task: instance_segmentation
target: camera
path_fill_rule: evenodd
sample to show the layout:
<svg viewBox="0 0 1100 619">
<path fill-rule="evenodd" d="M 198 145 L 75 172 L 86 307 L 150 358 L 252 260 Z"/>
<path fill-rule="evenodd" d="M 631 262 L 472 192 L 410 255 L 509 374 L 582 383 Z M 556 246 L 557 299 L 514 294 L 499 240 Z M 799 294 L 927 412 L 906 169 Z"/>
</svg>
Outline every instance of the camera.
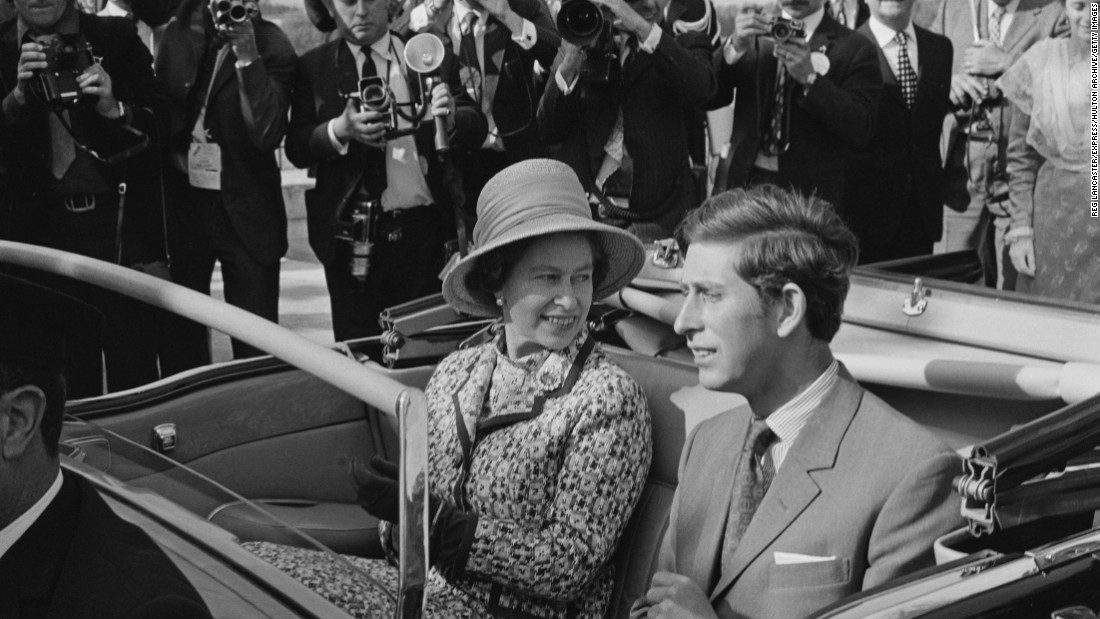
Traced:
<svg viewBox="0 0 1100 619">
<path fill-rule="evenodd" d="M 777 43 L 785 43 L 792 39 L 805 39 L 806 35 L 803 22 L 799 21 L 791 20 L 778 16 L 769 21 L 769 36 L 774 39 Z"/>
<path fill-rule="evenodd" d="M 364 282 L 369 272 L 371 257 L 377 234 L 377 225 L 382 209 L 380 201 L 358 198 L 350 198 L 343 209 L 345 216 L 337 219 L 336 239 L 348 244 L 350 251 L 348 266 L 350 274 L 360 282 Z"/>
<path fill-rule="evenodd" d="M 612 30 L 612 17 L 607 9 L 588 0 L 565 0 L 561 6 L 556 21 L 559 32 L 564 40 L 576 46 L 586 48 L 585 60 L 582 66 L 580 76 L 581 81 L 588 83 L 606 84 L 611 81 L 612 70 L 619 65 L 619 54 Z"/>
<path fill-rule="evenodd" d="M 37 73 L 33 88 L 41 100 L 49 107 L 60 110 L 74 106 L 82 98 L 82 92 L 77 82 L 77 78 L 94 63 L 91 46 L 86 43 L 65 38 L 55 40 L 44 47 L 47 67 Z"/>
<path fill-rule="evenodd" d="M 358 83 L 359 89 L 357 93 L 353 93 L 350 97 L 357 100 L 360 111 L 368 110 L 382 113 L 381 121 L 385 123 L 386 131 L 393 131 L 397 126 L 397 107 L 394 101 L 394 96 L 385 79 L 380 76 L 362 78 Z"/>
<path fill-rule="evenodd" d="M 253 0 L 248 1 L 240 0 L 210 0 L 209 9 L 215 24 L 220 29 L 224 29 L 229 23 L 240 23 L 257 15 L 259 10 L 257 3 Z"/>
</svg>

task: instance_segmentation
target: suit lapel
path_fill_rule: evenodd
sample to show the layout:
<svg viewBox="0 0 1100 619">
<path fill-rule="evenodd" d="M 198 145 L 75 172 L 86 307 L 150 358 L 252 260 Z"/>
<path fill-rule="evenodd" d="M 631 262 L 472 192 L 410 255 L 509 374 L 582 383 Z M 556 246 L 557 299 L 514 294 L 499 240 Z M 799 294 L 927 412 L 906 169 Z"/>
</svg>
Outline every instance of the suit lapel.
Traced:
<svg viewBox="0 0 1100 619">
<path fill-rule="evenodd" d="M 871 41 L 875 48 L 878 56 L 881 75 L 886 92 L 888 92 L 904 106 L 904 100 L 896 76 L 890 66 L 887 58 L 870 28 L 869 23 L 864 23 L 858 30 L 861 34 Z M 918 70 L 918 85 L 919 83 L 919 68 Z"/>
<path fill-rule="evenodd" d="M 724 473 L 709 476 L 709 485 L 701 487 L 694 503 L 711 505 L 702 515 L 703 520 L 696 529 L 696 551 L 692 558 L 694 563 L 689 570 L 682 566 L 676 566 L 685 574 L 711 575 L 702 585 L 712 585 L 721 580 L 723 538 L 732 500 L 734 476 L 738 462 L 740 450 L 737 446 L 743 445 L 748 431 L 751 414 L 745 407 L 746 415 L 735 412 L 730 432 L 722 437 L 728 448 L 721 450 L 711 470 Z"/>
<path fill-rule="evenodd" d="M 823 400 L 821 405 L 801 432 L 754 516 L 719 583 L 710 596 L 711 603 L 721 600 L 747 567 L 752 563 L 800 516 L 822 491 L 812 475 L 815 471 L 832 468 L 835 463 L 837 451 L 861 401 L 862 391 L 842 365 L 838 382 Z"/>
<path fill-rule="evenodd" d="M 1001 48 L 1010 53 L 1023 40 L 1030 30 L 1037 27 L 1041 8 L 1034 7 L 1034 3 L 1027 0 L 1021 0 L 1013 16 L 1012 22 L 1003 36 Z"/>
</svg>

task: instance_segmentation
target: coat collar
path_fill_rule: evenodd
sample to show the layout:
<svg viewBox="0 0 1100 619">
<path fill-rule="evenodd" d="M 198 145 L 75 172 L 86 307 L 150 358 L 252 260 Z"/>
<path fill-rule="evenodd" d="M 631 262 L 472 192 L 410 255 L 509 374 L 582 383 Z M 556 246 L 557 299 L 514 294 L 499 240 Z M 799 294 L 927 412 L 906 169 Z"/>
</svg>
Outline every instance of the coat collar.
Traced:
<svg viewBox="0 0 1100 619">
<path fill-rule="evenodd" d="M 814 478 L 814 472 L 834 467 L 840 445 L 860 405 L 864 391 L 841 364 L 840 379 L 826 397 L 791 449 L 728 564 L 728 571 L 724 570 L 710 597 L 712 603 L 723 598 L 745 569 L 816 499 L 821 490 Z M 747 415 L 736 428 L 743 442 L 748 420 Z M 728 510 L 731 487 L 724 502 Z"/>
</svg>

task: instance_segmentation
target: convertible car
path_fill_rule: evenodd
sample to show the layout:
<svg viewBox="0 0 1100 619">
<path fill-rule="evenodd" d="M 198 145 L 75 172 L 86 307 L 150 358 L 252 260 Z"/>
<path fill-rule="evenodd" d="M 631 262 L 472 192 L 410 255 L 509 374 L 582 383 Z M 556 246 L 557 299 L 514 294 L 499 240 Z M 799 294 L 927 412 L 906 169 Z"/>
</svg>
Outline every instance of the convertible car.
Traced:
<svg viewBox="0 0 1100 619">
<path fill-rule="evenodd" d="M 329 573 L 352 579 L 367 579 L 339 555 L 381 557 L 376 522 L 357 506 L 347 475 L 349 459 L 379 454 L 402 462 L 401 578 L 396 585 L 363 581 L 393 601 L 394 616 L 417 617 L 423 602 L 425 516 L 423 504 L 426 445 L 423 388 L 437 361 L 487 324 L 456 315 L 436 297 L 389 309 L 380 317 L 388 331 L 382 336 L 326 348 L 209 298 L 130 270 L 56 251 L 0 241 L 0 262 L 47 270 L 101 285 L 200 321 L 266 350 L 273 356 L 202 367 L 137 389 L 70 402 L 63 437 L 63 466 L 92 481 L 116 511 L 149 532 L 200 591 L 215 617 L 345 617 L 347 613 L 246 550 L 248 541 L 269 541 L 328 550 Z M 1095 617 L 1100 605 L 1100 479 L 1093 450 L 1100 433 L 1100 308 L 995 292 L 969 285 L 974 272 L 967 256 L 950 256 L 879 265 L 856 274 L 834 350 L 854 375 L 871 390 L 941 436 L 967 459 L 956 484 L 969 527 L 936 542 L 941 565 L 847 600 L 822 612 L 828 617 Z M 616 583 L 609 615 L 623 618 L 651 575 L 677 480 L 677 463 L 684 438 L 696 423 L 740 403 L 740 397 L 702 390 L 679 337 L 668 327 L 678 307 L 677 274 L 679 259 L 672 244 L 658 244 L 636 284 L 595 307 L 591 319 L 610 352 L 645 388 L 653 417 L 654 456 L 646 487 L 615 555 Z"/>
</svg>

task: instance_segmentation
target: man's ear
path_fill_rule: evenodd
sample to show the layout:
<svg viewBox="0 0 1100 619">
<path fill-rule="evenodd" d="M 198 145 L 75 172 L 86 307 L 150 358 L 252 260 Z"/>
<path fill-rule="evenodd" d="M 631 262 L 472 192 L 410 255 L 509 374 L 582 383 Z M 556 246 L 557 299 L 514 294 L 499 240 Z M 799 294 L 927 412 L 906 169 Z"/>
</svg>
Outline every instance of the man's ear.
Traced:
<svg viewBox="0 0 1100 619">
<path fill-rule="evenodd" d="M 796 331 L 798 327 L 804 323 L 807 309 L 807 299 L 803 291 L 797 284 L 789 282 L 783 286 L 780 297 L 776 302 L 777 335 L 781 338 L 786 338 Z"/>
<path fill-rule="evenodd" d="M 24 385 L 11 390 L 0 396 L 0 459 L 11 461 L 20 458 L 35 441 L 41 441 L 40 427 L 46 406 L 46 397 L 40 388 L 29 385 Z"/>
</svg>

